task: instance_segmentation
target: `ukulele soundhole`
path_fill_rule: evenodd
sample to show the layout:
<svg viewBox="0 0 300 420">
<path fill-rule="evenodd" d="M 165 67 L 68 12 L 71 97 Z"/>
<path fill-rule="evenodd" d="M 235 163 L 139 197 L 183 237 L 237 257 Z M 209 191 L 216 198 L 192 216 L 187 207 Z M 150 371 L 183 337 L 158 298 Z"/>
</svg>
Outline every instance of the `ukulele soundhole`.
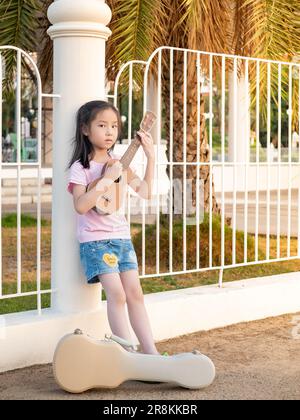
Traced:
<svg viewBox="0 0 300 420">
<path fill-rule="evenodd" d="M 121 179 L 121 175 L 119 178 L 114 181 L 115 183 L 119 183 Z"/>
</svg>

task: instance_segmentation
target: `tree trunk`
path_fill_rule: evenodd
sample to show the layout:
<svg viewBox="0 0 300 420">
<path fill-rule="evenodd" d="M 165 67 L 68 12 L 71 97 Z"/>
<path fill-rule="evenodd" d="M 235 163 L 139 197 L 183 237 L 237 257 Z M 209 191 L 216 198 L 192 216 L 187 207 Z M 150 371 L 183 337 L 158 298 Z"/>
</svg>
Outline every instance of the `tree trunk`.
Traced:
<svg viewBox="0 0 300 420">
<path fill-rule="evenodd" d="M 173 92 L 173 162 L 184 162 L 184 113 L 183 109 L 184 105 L 184 66 L 183 53 L 174 53 Z M 197 162 L 197 79 L 196 56 L 195 54 L 188 59 L 187 74 L 187 102 L 186 107 L 187 111 L 186 136 L 186 162 Z M 210 182 L 211 170 L 209 165 L 200 165 L 199 177 L 203 187 L 203 203 L 199 203 L 205 212 L 209 212 L 210 208 L 210 194 L 212 194 L 212 212 L 216 214 L 220 214 L 220 210 L 215 196 L 214 187 L 214 183 L 212 180 L 212 191 L 210 191 Z M 170 71 L 168 66 L 163 71 L 162 93 L 164 101 L 166 113 L 165 124 L 167 143 L 167 155 L 169 160 L 170 154 L 170 108 L 172 104 L 170 104 Z M 210 162 L 210 153 L 207 138 L 206 127 L 204 113 L 204 99 L 202 93 L 200 96 L 200 162 Z M 192 180 L 192 206 L 196 207 L 196 189 L 197 165 L 186 165 L 186 178 Z M 183 165 L 173 165 L 173 179 L 179 179 L 183 186 Z M 168 166 L 167 174 L 170 176 L 170 166 Z M 191 211 L 191 207 L 187 207 L 187 212 Z"/>
</svg>

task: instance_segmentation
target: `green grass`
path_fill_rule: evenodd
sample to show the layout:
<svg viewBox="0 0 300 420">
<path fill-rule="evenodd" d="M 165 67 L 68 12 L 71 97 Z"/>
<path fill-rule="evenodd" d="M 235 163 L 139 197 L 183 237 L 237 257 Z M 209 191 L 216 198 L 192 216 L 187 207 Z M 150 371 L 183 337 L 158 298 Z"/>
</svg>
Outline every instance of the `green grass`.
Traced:
<svg viewBox="0 0 300 420">
<path fill-rule="evenodd" d="M 199 228 L 200 232 L 200 244 L 196 243 L 197 234 L 196 231 L 196 225 L 186 225 L 186 240 L 187 270 L 196 268 L 196 248 L 199 247 L 200 253 L 200 267 L 209 267 L 209 228 L 210 224 L 209 215 L 206 213 Z M 160 271 L 165 272 L 169 271 L 169 255 L 170 251 L 169 242 L 169 221 L 167 215 L 160 215 L 160 230 L 159 234 L 160 250 L 159 258 L 160 262 Z M 173 271 L 182 271 L 183 251 L 183 224 L 181 219 L 173 220 L 172 233 L 173 231 Z M 212 215 L 212 266 L 221 266 L 221 216 Z M 152 272 L 155 273 L 156 263 L 156 225 L 147 225 L 145 234 L 147 239 L 146 256 L 147 265 L 152 268 Z M 232 229 L 225 224 L 225 242 L 225 265 L 232 265 Z M 244 260 L 244 232 L 240 231 L 236 231 L 236 263 L 242 263 Z M 247 256 L 249 262 L 255 260 L 255 244 L 253 236 L 247 235 Z M 142 232 L 140 231 L 133 239 L 137 255 L 140 261 L 142 257 Z M 265 256 L 263 251 L 259 249 L 258 260 L 263 260 Z"/>
<path fill-rule="evenodd" d="M 5 228 L 12 228 L 17 227 L 17 214 L 15 213 L 8 213 L 3 216 L 2 217 L 2 227 Z M 34 217 L 30 215 L 26 214 L 21 214 L 21 226 L 24 227 L 33 227 L 37 225 L 37 219 Z M 42 219 L 41 220 L 41 225 L 43 226 L 47 226 L 51 224 L 52 223 L 46 220 Z"/>
<path fill-rule="evenodd" d="M 37 309 L 37 296 L 33 295 L 31 296 L 26 296 L 4 299 L 0 300 L 0 315 L 24 311 L 35 310 Z M 9 294 L 13 294 L 17 292 L 17 287 L 15 283 L 3 283 L 3 294 L 7 295 Z M 36 284 L 29 282 L 22 282 L 22 292 L 29 292 L 36 291 Z M 41 295 L 41 300 L 42 308 L 50 308 L 50 301 L 51 297 L 50 293 Z M 41 289 L 48 290 L 51 286 L 50 281 L 46 281 L 41 285 Z"/>
<path fill-rule="evenodd" d="M 144 294 L 160 292 L 204 285 L 217 284 L 219 279 L 219 270 L 213 269 L 196 273 L 171 275 L 141 279 L 141 284 Z M 24 241 L 24 255 L 22 251 L 22 292 L 35 290 L 35 235 L 36 219 L 28 215 L 22 215 L 22 241 Z M 300 260 L 290 260 L 281 262 L 250 265 L 228 269 L 224 269 L 223 282 L 300 271 Z M 9 268 L 15 260 L 16 238 L 16 233 L 17 219 L 15 214 L 9 214 L 2 217 L 3 255 L 6 259 L 3 268 Z M 51 222 L 43 220 L 41 226 L 47 226 L 43 229 L 42 246 L 42 260 L 44 257 L 43 276 L 41 284 L 42 289 L 50 289 L 50 273 Z M 29 296 L 0 300 L 0 314 L 37 309 L 37 296 Z M 160 272 L 169 272 L 169 223 L 168 216 L 160 214 Z M 182 271 L 183 248 L 183 229 L 182 220 L 173 218 L 173 271 Z M 147 240 L 146 253 L 146 274 L 156 273 L 156 225 L 146 225 L 146 236 Z M 209 216 L 205 213 L 203 222 L 200 226 L 200 267 L 207 267 L 209 263 Z M 214 215 L 212 219 L 213 238 L 212 257 L 212 266 L 220 266 L 221 256 L 221 218 Z M 196 225 L 187 225 L 187 269 L 193 269 L 196 265 Z M 225 264 L 232 264 L 232 229 L 225 224 Z M 140 224 L 131 224 L 134 233 L 132 238 L 139 261 L 141 263 L 141 249 L 142 233 Z M 236 259 L 237 263 L 244 261 L 244 232 L 236 231 Z M 10 279 L 3 284 L 3 294 L 11 294 L 16 293 L 16 283 L 14 271 L 9 274 L 4 272 L 4 279 Z M 248 235 L 248 260 L 254 260 L 255 252 L 255 243 L 253 235 Z M 265 256 L 266 237 L 259 234 L 259 260 L 263 260 Z M 276 257 L 276 237 L 270 235 L 270 258 Z M 42 308 L 50 307 L 50 294 L 42 295 Z M 296 238 L 291 238 L 291 255 L 297 255 L 297 242 Z M 282 236 L 281 247 L 281 255 L 286 256 L 286 238 Z M 104 290 L 102 290 L 102 300 L 106 299 Z"/>
</svg>

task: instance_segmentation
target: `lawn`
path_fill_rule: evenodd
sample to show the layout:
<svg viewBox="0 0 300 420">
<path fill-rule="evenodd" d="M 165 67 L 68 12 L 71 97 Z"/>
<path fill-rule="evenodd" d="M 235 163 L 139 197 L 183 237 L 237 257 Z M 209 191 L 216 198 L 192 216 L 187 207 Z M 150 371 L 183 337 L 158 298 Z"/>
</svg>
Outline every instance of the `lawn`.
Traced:
<svg viewBox="0 0 300 420">
<path fill-rule="evenodd" d="M 2 251 L 3 295 L 17 293 L 17 238 L 16 215 L 7 215 L 2 218 Z M 21 224 L 21 257 L 22 292 L 36 291 L 36 220 L 30 216 L 22 215 Z M 202 272 L 146 278 L 141 280 L 144 294 L 218 283 L 219 270 L 207 270 Z M 255 265 L 250 265 L 224 270 L 223 282 L 290 272 L 300 271 L 300 259 Z M 51 271 L 51 222 L 42 220 L 41 233 L 41 289 L 46 290 L 50 288 Z M 10 298 L 0 300 L 0 314 L 36 309 L 37 296 L 25 296 L 27 297 Z M 167 216 L 162 214 L 160 228 L 160 272 L 168 272 L 169 246 L 169 233 Z M 146 274 L 154 274 L 156 265 L 156 229 L 154 225 L 147 225 L 146 230 L 147 245 L 146 250 Z M 181 221 L 174 221 L 173 228 L 173 271 L 182 271 L 182 250 L 183 230 Z M 203 222 L 200 226 L 200 267 L 208 267 L 209 263 L 208 256 L 209 221 L 206 214 Z M 187 225 L 187 269 L 195 269 L 196 259 L 196 235 L 195 226 Z M 219 217 L 213 217 L 213 267 L 220 264 L 221 223 Z M 141 262 L 141 225 L 132 223 L 131 228 L 132 239 L 135 247 L 139 262 Z M 232 229 L 226 225 L 225 232 L 225 264 L 231 264 L 232 260 L 231 248 L 232 244 Z M 244 254 L 244 232 L 237 232 L 236 245 L 236 263 L 243 262 Z M 248 235 L 248 261 L 254 261 L 255 244 L 253 235 Z M 266 237 L 259 235 L 259 260 L 265 259 Z M 276 258 L 276 237 L 270 236 L 270 258 Z M 287 242 L 286 237 L 281 237 L 281 257 L 287 256 L 286 248 Z M 296 238 L 291 238 L 291 256 L 297 255 L 297 242 Z M 50 307 L 50 295 L 46 294 L 42 296 L 42 307 Z M 104 290 L 101 296 L 105 299 Z"/>
</svg>

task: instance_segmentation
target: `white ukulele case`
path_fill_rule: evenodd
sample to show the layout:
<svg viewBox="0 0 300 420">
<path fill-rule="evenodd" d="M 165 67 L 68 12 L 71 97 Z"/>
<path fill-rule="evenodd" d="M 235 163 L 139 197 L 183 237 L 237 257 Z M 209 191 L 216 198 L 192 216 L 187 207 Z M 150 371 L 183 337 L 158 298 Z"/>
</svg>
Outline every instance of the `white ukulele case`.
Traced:
<svg viewBox="0 0 300 420">
<path fill-rule="evenodd" d="M 98 340 L 76 329 L 74 333 L 64 336 L 57 345 L 53 360 L 53 370 L 56 381 L 61 388 L 72 393 L 80 393 L 93 388 L 115 388 L 125 381 L 130 380 L 136 380 L 173 383 L 185 388 L 197 389 L 209 386 L 213 382 L 215 375 L 215 367 L 210 359 L 196 350 L 192 352 L 182 353 L 169 356 L 144 354 L 136 351 L 129 351 L 124 348 L 123 344 L 133 347 L 130 343 L 116 336 L 112 335 L 104 340 Z"/>
</svg>

